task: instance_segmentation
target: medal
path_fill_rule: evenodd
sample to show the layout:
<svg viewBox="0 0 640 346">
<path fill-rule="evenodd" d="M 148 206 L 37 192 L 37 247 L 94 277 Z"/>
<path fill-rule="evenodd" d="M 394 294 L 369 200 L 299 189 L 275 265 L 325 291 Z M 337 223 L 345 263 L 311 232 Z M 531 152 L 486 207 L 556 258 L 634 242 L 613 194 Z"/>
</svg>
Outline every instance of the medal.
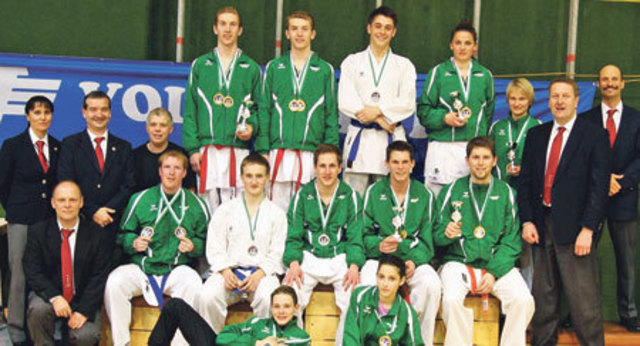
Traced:
<svg viewBox="0 0 640 346">
<path fill-rule="evenodd" d="M 379 92 L 378 91 L 374 91 L 371 95 L 371 101 L 374 103 L 378 103 L 380 100 L 380 96 L 381 96 Z"/>
<path fill-rule="evenodd" d="M 306 74 L 308 70 L 309 66 L 310 60 L 314 53 L 311 52 L 300 73 L 296 72 L 295 64 L 291 55 L 290 56 L 290 65 L 292 84 L 293 93 L 294 97 L 289 103 L 289 109 L 293 112 L 300 112 L 304 111 L 306 107 L 306 103 L 300 98 L 301 91 L 303 87 L 306 78 Z"/>
<path fill-rule="evenodd" d="M 175 230 L 174 232 L 175 236 L 179 238 L 182 237 L 186 237 L 187 231 L 184 227 L 180 226 L 178 226 Z"/>
<path fill-rule="evenodd" d="M 384 335 L 379 338 L 379 346 L 392 346 L 392 340 L 390 336 L 388 335 Z"/>
<path fill-rule="evenodd" d="M 214 104 L 218 105 L 222 105 L 223 104 L 224 96 L 220 93 L 218 93 L 213 96 L 213 100 Z"/>
<path fill-rule="evenodd" d="M 408 232 L 407 231 L 403 229 L 404 230 L 402 230 L 399 232 L 400 236 L 402 239 L 406 239 L 408 235 Z"/>
<path fill-rule="evenodd" d="M 477 239 L 481 239 L 485 237 L 486 233 L 486 232 L 483 226 L 479 225 L 474 229 L 473 233 L 474 235 Z"/>
<path fill-rule="evenodd" d="M 467 107 L 463 107 L 460 111 L 459 113 L 459 117 L 464 119 L 468 119 L 472 116 L 472 112 L 471 108 Z"/>
<path fill-rule="evenodd" d="M 299 112 L 303 112 L 306 108 L 306 103 L 302 99 L 298 99 L 298 110 Z"/>
<path fill-rule="evenodd" d="M 234 104 L 234 100 L 231 96 L 227 96 L 223 98 L 223 103 L 226 108 L 231 108 Z"/>
<path fill-rule="evenodd" d="M 256 256 L 258 254 L 258 250 L 257 246 L 253 245 L 251 245 L 248 249 L 248 254 L 251 256 Z"/>
<path fill-rule="evenodd" d="M 140 233 L 140 236 L 145 237 L 152 238 L 154 234 L 154 228 L 150 226 L 147 226 L 143 228 Z"/>
<path fill-rule="evenodd" d="M 319 245 L 324 246 L 322 247 L 329 245 L 330 241 L 330 237 L 327 234 L 323 233 L 318 239 L 318 241 Z"/>
<path fill-rule="evenodd" d="M 469 178 L 469 191 L 473 206 L 476 214 L 478 225 L 474 229 L 473 233 L 476 238 L 480 239 L 484 238 L 486 234 L 486 230 L 482 225 L 482 220 L 486 207 L 488 199 L 491 194 L 494 181 L 492 177 L 483 202 L 481 209 L 479 209 L 473 189 L 471 181 L 471 178 Z"/>
<path fill-rule="evenodd" d="M 288 106 L 290 111 L 294 112 L 298 112 L 299 111 L 299 107 L 298 103 L 296 99 L 294 99 L 290 101 Z"/>
</svg>

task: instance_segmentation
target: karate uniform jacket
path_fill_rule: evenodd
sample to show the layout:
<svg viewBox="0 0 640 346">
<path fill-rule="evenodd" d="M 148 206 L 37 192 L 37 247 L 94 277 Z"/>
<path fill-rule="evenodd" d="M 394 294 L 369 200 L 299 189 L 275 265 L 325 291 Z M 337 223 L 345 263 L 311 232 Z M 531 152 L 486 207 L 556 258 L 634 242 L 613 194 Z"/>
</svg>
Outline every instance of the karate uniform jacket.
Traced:
<svg viewBox="0 0 640 346">
<path fill-rule="evenodd" d="M 532 117 L 528 114 L 522 118 L 514 121 L 511 115 L 494 123 L 489 131 L 489 135 L 495 142 L 496 155 L 499 161 L 494 169 L 494 175 L 506 182 L 513 188 L 517 188 L 517 178 L 508 174 L 506 168 L 510 162 L 508 158 L 508 153 L 510 149 L 509 144 L 510 140 L 518 143 L 515 149 L 515 166 L 521 166 L 522 156 L 526 135 L 530 128 L 541 124 L 540 120 Z M 509 124 L 511 124 L 511 140 L 509 136 Z M 521 138 L 517 141 L 520 131 L 523 131 Z"/>
<path fill-rule="evenodd" d="M 470 62 L 471 70 L 468 76 L 468 95 L 465 95 L 462 84 L 462 80 L 458 73 L 452 58 L 434 67 L 429 73 L 421 96 L 418 103 L 418 117 L 421 123 L 429 132 L 430 141 L 450 142 L 457 141 L 467 141 L 478 136 L 487 135 L 489 128 L 492 123 L 495 101 L 495 94 L 493 77 L 490 71 L 481 65 L 474 59 Z M 465 126 L 458 128 L 451 127 L 444 122 L 444 118 L 447 113 L 454 111 L 453 104 L 456 97 L 452 96 L 452 92 L 458 92 L 457 98 L 472 110 L 472 114 Z"/>
<path fill-rule="evenodd" d="M 222 204 L 216 210 L 209 225 L 206 250 L 207 258 L 213 272 L 218 272 L 226 268 L 238 266 L 256 266 L 262 269 L 266 275 L 283 274 L 282 260 L 287 232 L 287 221 L 285 213 L 276 205 L 265 197 L 259 206 L 254 233 L 254 240 L 252 240 L 249 221 L 243 201 L 243 196 L 239 197 Z M 249 255 L 248 248 L 253 245 L 259 250 L 256 256 Z"/>
<path fill-rule="evenodd" d="M 255 150 L 262 154 L 266 153 L 270 150 L 282 148 L 309 151 L 314 151 L 318 144 L 325 143 L 339 146 L 339 132 L 334 69 L 330 64 L 321 59 L 316 53 L 312 52 L 300 94 L 297 98 L 305 101 L 305 110 L 301 112 L 291 111 L 289 107 L 290 102 L 295 99 L 293 74 L 295 75 L 289 52 L 269 62 L 266 68 L 262 88 L 259 119 L 260 128 L 255 143 Z"/>
<path fill-rule="evenodd" d="M 118 237 L 118 242 L 123 245 L 124 252 L 131 256 L 131 262 L 139 265 L 145 274 L 162 275 L 169 273 L 176 266 L 185 264 L 203 255 L 204 249 L 207 225 L 210 218 L 209 209 L 205 201 L 189 190 L 181 189 L 179 194 L 184 193 L 185 201 L 185 215 L 180 225 L 186 229 L 186 237 L 193 242 L 194 248 L 192 252 L 186 253 L 179 253 L 178 248 L 180 240 L 176 237 L 174 232 L 178 225 L 168 210 L 155 224 L 161 199 L 161 184 L 134 194 L 131 198 L 125 212 L 120 226 L 121 231 Z M 139 236 L 142 229 L 148 226 L 155 228 L 149 247 L 152 251 L 138 252 L 132 246 L 134 240 Z M 172 206 L 174 211 L 179 218 L 182 214 L 181 197 L 178 196 Z M 167 203 L 162 203 L 164 209 Z M 171 196 L 166 197 L 171 201 Z"/>
<path fill-rule="evenodd" d="M 393 345 L 424 345 L 421 335 L 420 324 L 416 313 L 412 306 L 398 295 L 386 316 L 378 317 L 379 292 L 376 286 L 362 286 L 355 289 L 351 297 L 345 322 L 343 346 L 377 346 L 381 337 L 386 334 L 390 337 Z"/>
<path fill-rule="evenodd" d="M 259 131 L 258 124 L 258 107 L 260 87 L 260 69 L 257 63 L 240 50 L 234 65 L 228 91 L 224 85 L 224 76 L 220 85 L 220 63 L 213 51 L 199 57 L 193 61 L 186 88 L 183 113 L 182 138 L 184 148 L 190 155 L 197 152 L 200 147 L 210 144 L 229 146 L 250 150 L 251 142 L 238 139 L 235 134 L 237 125 L 242 120 L 239 113 L 242 102 L 247 98 L 253 101 L 250 117 L 246 120 L 253 128 L 254 135 Z M 213 103 L 214 96 L 219 93 L 233 98 L 233 106 L 229 108 Z"/>
<path fill-rule="evenodd" d="M 434 254 L 434 249 L 432 237 L 432 229 L 437 217 L 436 196 L 422 184 L 418 181 L 411 179 L 409 191 L 405 197 L 407 208 L 403 226 L 398 230 L 406 230 L 408 236 L 399 243 L 397 251 L 393 254 L 404 260 L 412 260 L 416 266 L 428 263 Z M 387 176 L 369 187 L 365 193 L 364 220 L 364 244 L 367 258 L 378 259 L 382 254 L 379 250 L 379 245 L 382 240 L 396 232 L 392 221 L 396 214 L 393 210 L 396 204 L 390 184 L 390 177 Z"/>
<path fill-rule="evenodd" d="M 290 205 L 288 216 L 289 226 L 283 262 L 287 268 L 291 262 L 297 261 L 302 264 L 303 256 L 303 251 L 307 251 L 319 258 L 332 258 L 346 252 L 347 267 L 354 263 L 360 268 L 364 263 L 365 257 L 363 252 L 362 237 L 362 203 L 358 194 L 345 183 L 340 181 L 328 211 L 326 226 L 323 230 L 322 217 L 319 205 L 323 204 L 316 190 L 316 178 L 298 190 Z M 330 239 L 328 244 L 324 246 L 320 244 L 319 239 L 325 233 Z"/>
<path fill-rule="evenodd" d="M 232 345 L 253 346 L 258 341 L 274 335 L 278 338 L 285 339 L 285 344 L 302 346 L 306 345 L 310 345 L 310 337 L 308 333 L 297 326 L 297 320 L 295 316 L 286 326 L 279 326 L 273 318 L 260 318 L 254 317 L 243 323 L 234 324 L 225 326 L 217 337 L 216 342 L 217 345 Z"/>
<path fill-rule="evenodd" d="M 474 230 L 479 224 L 471 199 L 472 197 L 469 191 L 469 175 L 458 179 L 441 190 L 438 197 L 438 204 L 440 208 L 439 218 L 434 235 L 436 245 L 445 248 L 446 252 L 443 257 L 443 262 L 457 261 L 478 269 L 485 269 L 498 279 L 509 272 L 515 265 L 516 260 L 520 258 L 521 246 L 518 213 L 515 198 L 515 192 L 507 183 L 492 177 L 493 186 L 490 192 L 482 220 L 482 224 L 486 233 L 483 238 L 477 238 L 474 234 Z M 453 203 L 462 202 L 460 210 L 462 217 L 461 222 L 462 236 L 454 239 L 447 238 L 444 233 L 454 211 Z M 482 186 L 473 185 L 475 195 L 478 202 L 478 208 L 481 209 L 490 184 Z"/>
</svg>

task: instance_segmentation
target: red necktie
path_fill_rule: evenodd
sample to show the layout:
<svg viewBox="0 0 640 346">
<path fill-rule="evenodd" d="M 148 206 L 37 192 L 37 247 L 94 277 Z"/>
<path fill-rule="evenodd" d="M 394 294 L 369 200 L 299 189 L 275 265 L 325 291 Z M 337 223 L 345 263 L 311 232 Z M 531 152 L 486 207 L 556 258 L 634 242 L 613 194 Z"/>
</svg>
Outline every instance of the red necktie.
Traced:
<svg viewBox="0 0 640 346">
<path fill-rule="evenodd" d="M 609 136 L 610 146 L 613 147 L 615 142 L 616 136 L 616 128 L 613 116 L 617 110 L 618 109 L 610 109 L 607 111 L 608 117 L 606 123 L 606 128 L 609 134 Z"/>
<path fill-rule="evenodd" d="M 102 173 L 104 168 L 104 157 L 102 149 L 100 144 L 104 139 L 104 137 L 96 137 L 94 140 L 96 143 L 95 151 L 100 171 L 100 173 Z"/>
<path fill-rule="evenodd" d="M 43 148 L 45 143 L 41 140 L 37 140 L 36 144 L 38 148 L 38 157 L 44 173 L 48 173 L 48 164 L 46 158 L 45 159 Z"/>
<path fill-rule="evenodd" d="M 71 251 L 69 241 L 69 237 L 73 232 L 73 230 L 66 229 L 62 229 L 61 232 L 63 237 L 61 245 L 61 262 L 62 284 L 63 296 L 67 302 L 71 302 L 73 295 L 73 263 L 71 255 Z"/>
<path fill-rule="evenodd" d="M 552 201 L 551 200 L 551 193 L 560 157 L 560 152 L 562 147 L 563 135 L 565 128 L 563 127 L 558 127 L 558 132 L 553 140 L 546 171 L 545 176 L 544 184 L 543 201 L 545 205 L 550 206 Z"/>
</svg>

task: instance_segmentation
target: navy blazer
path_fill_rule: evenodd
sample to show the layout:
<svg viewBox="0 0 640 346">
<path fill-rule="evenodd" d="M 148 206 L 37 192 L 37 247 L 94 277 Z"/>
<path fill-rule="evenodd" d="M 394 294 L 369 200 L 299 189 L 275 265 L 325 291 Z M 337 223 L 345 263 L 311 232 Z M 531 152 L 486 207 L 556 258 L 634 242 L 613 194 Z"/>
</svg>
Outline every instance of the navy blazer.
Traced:
<svg viewBox="0 0 640 346">
<path fill-rule="evenodd" d="M 619 181 L 621 188 L 620 192 L 610 198 L 606 214 L 610 219 L 618 221 L 629 221 L 636 220 L 638 216 L 638 184 L 640 181 L 640 114 L 636 109 L 624 105 L 620 120 L 618 130 L 612 151 L 612 156 L 611 169 L 612 173 L 625 175 Z M 604 128 L 602 114 L 602 108 L 600 105 L 580 115 L 596 125 Z"/>
<path fill-rule="evenodd" d="M 58 164 L 58 180 L 72 180 L 80 185 L 84 198 L 83 214 L 91 218 L 98 209 L 105 206 L 117 210 L 114 219 L 116 224 L 128 201 L 135 185 L 135 178 L 132 151 L 130 143 L 115 136 L 110 131 L 106 145 L 106 158 L 103 172 L 100 174 L 97 158 L 87 130 L 64 138 Z"/>
<path fill-rule="evenodd" d="M 50 200 L 52 191 L 56 183 L 56 168 L 60 146 L 60 142 L 48 134 L 49 168 L 46 174 L 43 169 L 27 129 L 22 133 L 4 141 L 0 153 L 0 200 L 6 212 L 6 218 L 9 223 L 32 224 L 50 217 L 53 213 Z"/>
<path fill-rule="evenodd" d="M 81 313 L 90 320 L 94 319 L 96 313 L 102 304 L 105 286 L 110 267 L 111 254 L 104 245 L 107 232 L 92 221 L 81 217 L 76 238 L 73 264 L 74 270 L 73 274 L 75 291 L 74 296 L 70 303 L 71 309 Z M 28 227 L 27 243 L 23 259 L 24 272 L 29 289 L 47 301 L 56 296 L 62 295 L 61 264 L 61 235 L 56 218 L 51 218 Z"/>
<path fill-rule="evenodd" d="M 582 227 L 586 227 L 594 231 L 594 241 L 598 239 L 606 209 L 608 198 L 610 171 L 610 149 L 606 132 L 601 126 L 597 126 L 581 117 L 577 117 L 562 153 L 552 188 L 552 200 L 551 215 L 555 242 L 562 245 L 573 244 Z M 540 244 L 544 244 L 544 236 L 546 229 L 544 218 L 545 211 L 542 204 L 547 150 L 553 125 L 553 120 L 533 128 L 527 133 L 518 188 L 518 204 L 521 223 L 534 222 L 540 237 Z"/>
</svg>

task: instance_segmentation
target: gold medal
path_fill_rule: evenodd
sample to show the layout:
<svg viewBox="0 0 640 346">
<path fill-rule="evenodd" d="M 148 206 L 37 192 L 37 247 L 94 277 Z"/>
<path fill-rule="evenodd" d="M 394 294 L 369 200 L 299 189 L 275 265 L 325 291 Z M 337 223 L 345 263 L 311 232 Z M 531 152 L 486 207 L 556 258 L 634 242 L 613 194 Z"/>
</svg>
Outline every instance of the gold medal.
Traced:
<svg viewBox="0 0 640 346">
<path fill-rule="evenodd" d="M 404 229 L 399 232 L 399 233 L 402 239 L 406 239 L 408 235 L 408 232 Z"/>
<path fill-rule="evenodd" d="M 298 112 L 299 110 L 299 105 L 297 100 L 295 99 L 294 99 L 290 101 L 288 106 L 290 111 L 294 112 Z"/>
<path fill-rule="evenodd" d="M 382 346 L 392 346 L 392 340 L 390 336 L 388 335 L 384 335 L 379 338 L 379 345 Z"/>
<path fill-rule="evenodd" d="M 306 104 L 302 99 L 298 99 L 298 110 L 299 112 L 303 112 L 306 108 Z"/>
<path fill-rule="evenodd" d="M 477 239 L 481 239 L 485 237 L 486 233 L 486 231 L 483 226 L 479 225 L 474 229 L 473 233 L 474 235 Z"/>
<path fill-rule="evenodd" d="M 220 93 L 218 93 L 213 96 L 213 102 L 217 105 L 222 105 L 224 100 L 224 96 Z"/>
<path fill-rule="evenodd" d="M 231 96 L 227 96 L 223 98 L 223 103 L 226 108 L 230 108 L 234 105 L 234 101 L 232 97 Z"/>
<path fill-rule="evenodd" d="M 464 107 L 460 110 L 459 115 L 460 117 L 464 119 L 469 119 L 472 115 L 472 110 L 468 107 Z"/>
</svg>

